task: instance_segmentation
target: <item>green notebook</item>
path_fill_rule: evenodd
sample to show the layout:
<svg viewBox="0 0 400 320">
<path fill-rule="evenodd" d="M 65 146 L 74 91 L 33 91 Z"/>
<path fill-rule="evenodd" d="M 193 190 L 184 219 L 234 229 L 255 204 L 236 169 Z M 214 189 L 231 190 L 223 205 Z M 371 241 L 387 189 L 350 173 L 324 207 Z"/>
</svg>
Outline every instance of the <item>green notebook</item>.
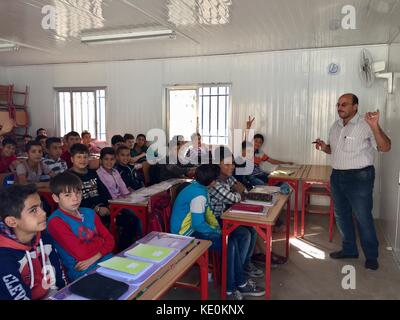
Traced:
<svg viewBox="0 0 400 320">
<path fill-rule="evenodd" d="M 160 262 L 164 260 L 169 257 L 172 253 L 177 252 L 174 249 L 151 245 L 145 244 L 140 244 L 124 253 L 127 256 L 131 257 L 142 258 L 149 261 Z"/>
<path fill-rule="evenodd" d="M 153 265 L 150 263 L 136 260 L 120 257 L 114 257 L 110 259 L 103 262 L 99 263 L 99 265 L 105 268 L 123 272 L 133 275 L 136 275 L 141 273 L 148 269 L 148 268 Z"/>
</svg>

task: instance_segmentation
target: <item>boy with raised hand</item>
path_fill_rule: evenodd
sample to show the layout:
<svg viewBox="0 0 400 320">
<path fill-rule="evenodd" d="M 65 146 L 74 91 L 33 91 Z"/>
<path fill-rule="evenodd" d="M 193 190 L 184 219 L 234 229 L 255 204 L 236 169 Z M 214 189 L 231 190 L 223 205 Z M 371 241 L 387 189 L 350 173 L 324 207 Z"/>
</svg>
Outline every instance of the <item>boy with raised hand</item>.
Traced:
<svg viewBox="0 0 400 320">
<path fill-rule="evenodd" d="M 45 298 L 53 291 L 60 289 L 67 284 L 51 237 L 45 232 L 46 226 L 46 214 L 41 207 L 41 200 L 34 185 L 15 185 L 0 191 L 0 300 L 33 300 Z"/>
<path fill-rule="evenodd" d="M 95 213 L 93 209 L 80 207 L 82 198 L 82 183 L 77 176 L 69 172 L 64 172 L 53 178 L 50 183 L 50 187 L 54 201 L 58 203 L 59 209 L 54 211 L 49 219 L 48 231 L 55 241 L 56 248 L 67 271 L 68 278 L 72 281 L 82 276 L 97 267 L 97 264 L 110 258 L 115 244 L 113 237 Z"/>
</svg>

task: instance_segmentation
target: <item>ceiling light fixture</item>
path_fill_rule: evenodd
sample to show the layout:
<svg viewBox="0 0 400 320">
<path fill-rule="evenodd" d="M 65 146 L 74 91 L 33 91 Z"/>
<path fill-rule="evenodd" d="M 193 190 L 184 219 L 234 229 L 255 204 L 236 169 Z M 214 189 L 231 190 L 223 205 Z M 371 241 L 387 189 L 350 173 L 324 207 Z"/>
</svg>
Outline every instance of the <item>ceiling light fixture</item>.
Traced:
<svg viewBox="0 0 400 320">
<path fill-rule="evenodd" d="M 175 39 L 176 36 L 174 31 L 169 29 L 160 29 L 158 30 L 150 30 L 124 31 L 112 33 L 95 33 L 83 35 L 81 37 L 81 41 L 85 43 L 108 43 L 125 42 L 133 40 L 149 39 L 164 38 L 168 38 Z"/>
</svg>

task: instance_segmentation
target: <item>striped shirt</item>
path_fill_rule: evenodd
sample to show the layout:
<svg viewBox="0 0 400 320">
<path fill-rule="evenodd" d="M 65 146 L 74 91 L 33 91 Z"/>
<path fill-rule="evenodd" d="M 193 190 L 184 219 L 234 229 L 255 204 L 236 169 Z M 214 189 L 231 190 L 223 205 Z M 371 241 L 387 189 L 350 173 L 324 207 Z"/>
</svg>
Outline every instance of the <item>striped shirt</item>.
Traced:
<svg viewBox="0 0 400 320">
<path fill-rule="evenodd" d="M 233 204 L 241 201 L 241 197 L 240 193 L 231 190 L 233 186 L 237 181 L 233 176 L 229 176 L 225 181 L 221 179 L 217 179 L 215 186 L 209 190 L 210 204 L 211 209 L 216 217 L 219 218 L 228 207 Z"/>
<path fill-rule="evenodd" d="M 68 169 L 67 164 L 65 161 L 60 158 L 58 160 L 54 160 L 50 158 L 46 157 L 47 158 L 42 159 L 42 163 L 48 167 L 50 171 L 52 171 L 57 175 L 67 170 Z"/>
<path fill-rule="evenodd" d="M 342 119 L 337 120 L 332 126 L 329 133 L 328 143 L 331 148 L 331 160 L 333 168 L 338 170 L 361 169 L 373 165 L 374 155 L 374 149 L 377 150 L 377 144 L 373 133 L 370 127 L 361 116 L 357 113 L 344 127 Z"/>
</svg>

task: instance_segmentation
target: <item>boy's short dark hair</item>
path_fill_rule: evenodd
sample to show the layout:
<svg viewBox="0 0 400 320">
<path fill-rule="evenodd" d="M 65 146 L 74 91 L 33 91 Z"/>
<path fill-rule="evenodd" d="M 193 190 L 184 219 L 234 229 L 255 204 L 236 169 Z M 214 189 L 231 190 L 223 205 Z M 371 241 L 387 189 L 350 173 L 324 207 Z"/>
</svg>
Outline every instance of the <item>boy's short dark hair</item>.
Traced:
<svg viewBox="0 0 400 320">
<path fill-rule="evenodd" d="M 124 134 L 123 139 L 124 137 L 124 141 L 129 140 L 135 139 L 133 138 L 135 137 L 131 134 L 129 133 L 125 133 L 127 134 Z"/>
<path fill-rule="evenodd" d="M 100 155 L 100 159 L 102 159 L 107 155 L 114 155 L 115 157 L 115 150 L 111 147 L 106 147 L 102 149 L 101 150 Z"/>
<path fill-rule="evenodd" d="M 13 185 L 7 188 L 0 188 L 0 204 L 1 202 L 0 211 L 0 221 L 4 221 L 7 216 L 12 216 L 18 219 L 21 218 L 21 214 L 24 208 L 24 201 L 31 195 L 37 193 L 37 187 L 33 184 L 26 185 Z"/>
<path fill-rule="evenodd" d="M 40 142 L 40 140 L 45 139 L 47 139 L 47 136 L 43 135 L 38 135 L 35 139 L 35 141 Z"/>
<path fill-rule="evenodd" d="M 120 135 L 114 135 L 111 139 L 111 144 L 114 145 L 121 142 L 123 143 L 125 142 L 124 138 Z"/>
<path fill-rule="evenodd" d="M 85 137 L 84 136 L 89 134 L 90 136 L 91 134 L 89 131 L 85 130 L 81 133 L 81 138 Z"/>
<path fill-rule="evenodd" d="M 25 151 L 28 152 L 29 152 L 32 147 L 35 146 L 40 146 L 42 149 L 42 146 L 40 142 L 33 140 L 31 141 L 29 141 L 25 146 Z"/>
<path fill-rule="evenodd" d="M 17 146 L 17 142 L 13 139 L 9 137 L 5 137 L 2 142 L 2 146 L 5 147 L 7 145 L 12 145 L 16 147 Z"/>
<path fill-rule="evenodd" d="M 261 139 L 264 144 L 264 136 L 261 134 L 255 134 L 253 140 L 257 138 Z"/>
<path fill-rule="evenodd" d="M 214 161 L 218 162 L 219 163 L 223 162 L 225 158 L 231 158 L 232 160 L 230 163 L 233 163 L 233 159 L 233 155 L 231 151 L 228 147 L 222 145 L 218 147 L 217 147 L 214 152 Z"/>
<path fill-rule="evenodd" d="M 78 192 L 82 191 L 82 182 L 78 176 L 74 174 L 67 171 L 64 172 L 59 174 L 54 177 L 50 180 L 50 189 L 52 193 L 58 196 L 59 196 L 60 193 Z"/>
<path fill-rule="evenodd" d="M 87 146 L 83 144 L 79 143 L 76 143 L 71 147 L 70 152 L 71 156 L 75 156 L 77 154 L 88 154 L 89 156 L 89 150 Z"/>
<path fill-rule="evenodd" d="M 143 134 L 138 134 L 136 139 L 141 138 L 139 137 L 143 137 L 146 141 L 146 136 Z"/>
<path fill-rule="evenodd" d="M 47 138 L 46 143 L 46 148 L 49 149 L 50 149 L 51 145 L 54 143 L 59 143 L 63 142 L 61 140 L 61 138 L 57 137 L 49 137 L 51 138 Z"/>
<path fill-rule="evenodd" d="M 119 155 L 120 154 L 122 150 L 129 150 L 130 152 L 130 148 L 128 146 L 124 145 L 120 145 L 120 147 L 119 145 L 115 152 L 116 155 Z"/>
<path fill-rule="evenodd" d="M 43 128 L 39 128 L 38 130 L 37 128 L 36 135 L 38 136 L 40 131 L 42 130 L 46 130 L 45 131 L 47 130 Z"/>
<path fill-rule="evenodd" d="M 81 138 L 80 137 L 79 133 L 75 131 L 72 131 L 68 133 L 65 135 L 65 139 L 67 142 L 69 138 L 72 137 L 77 137 Z"/>
<path fill-rule="evenodd" d="M 196 169 L 195 174 L 195 180 L 199 183 L 204 186 L 207 186 L 211 184 L 214 180 L 216 180 L 220 173 L 220 170 L 218 165 L 208 164 L 202 164 Z"/>
</svg>

